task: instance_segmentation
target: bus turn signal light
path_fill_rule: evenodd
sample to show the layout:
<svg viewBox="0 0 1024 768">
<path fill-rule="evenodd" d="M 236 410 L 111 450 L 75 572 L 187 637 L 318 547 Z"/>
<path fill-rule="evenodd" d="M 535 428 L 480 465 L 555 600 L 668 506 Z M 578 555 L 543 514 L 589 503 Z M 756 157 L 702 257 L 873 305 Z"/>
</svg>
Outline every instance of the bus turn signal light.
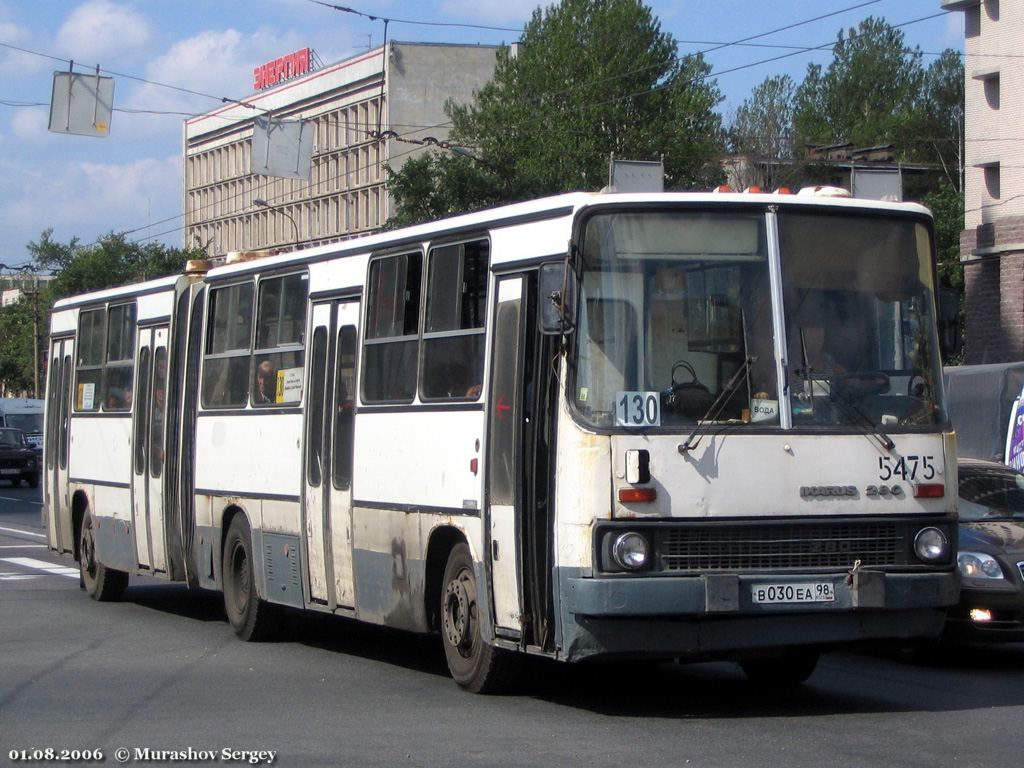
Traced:
<svg viewBox="0 0 1024 768">
<path fill-rule="evenodd" d="M 914 486 L 914 498 L 942 498 L 945 494 L 944 484 L 918 484 Z"/>
<path fill-rule="evenodd" d="M 622 503 L 646 503 L 656 501 L 656 488 L 620 488 L 618 491 L 618 500 Z"/>
</svg>

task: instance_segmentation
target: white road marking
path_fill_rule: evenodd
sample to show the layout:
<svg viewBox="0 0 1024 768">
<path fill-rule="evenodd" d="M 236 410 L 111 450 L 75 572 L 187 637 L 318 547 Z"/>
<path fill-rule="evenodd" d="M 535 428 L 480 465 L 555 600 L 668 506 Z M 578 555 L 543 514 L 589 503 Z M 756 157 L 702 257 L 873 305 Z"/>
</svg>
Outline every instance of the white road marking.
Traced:
<svg viewBox="0 0 1024 768">
<path fill-rule="evenodd" d="M 8 573 L 0 573 L 0 581 L 7 581 L 30 580 L 40 578 L 44 575 L 42 574 L 30 574 Z"/>
<path fill-rule="evenodd" d="M 46 549 L 46 545 L 40 544 L 24 544 L 22 545 L 0 545 L 0 550 L 5 549 Z"/>
<path fill-rule="evenodd" d="M 0 532 L 5 532 L 21 534 L 23 535 L 41 539 L 45 539 L 46 538 L 45 534 L 40 534 L 32 532 L 26 530 L 10 528 L 0 526 Z"/>
<path fill-rule="evenodd" d="M 78 579 L 80 575 L 79 569 L 50 563 L 30 558 L 19 558 L 0 558 L 0 561 L 28 568 L 33 570 L 37 570 L 50 575 L 58 575 Z"/>
<path fill-rule="evenodd" d="M 38 506 L 42 506 L 42 502 L 14 497 L 8 497 L 0 496 L 0 501 L 4 501 L 21 502 Z"/>
</svg>

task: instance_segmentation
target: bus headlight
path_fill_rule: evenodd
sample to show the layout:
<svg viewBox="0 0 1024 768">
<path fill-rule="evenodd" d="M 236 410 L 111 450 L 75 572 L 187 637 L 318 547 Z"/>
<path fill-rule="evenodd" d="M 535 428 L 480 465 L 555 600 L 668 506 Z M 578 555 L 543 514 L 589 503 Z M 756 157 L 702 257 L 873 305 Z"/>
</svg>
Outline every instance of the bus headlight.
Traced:
<svg viewBox="0 0 1024 768">
<path fill-rule="evenodd" d="M 917 534 L 914 541 L 914 548 L 916 556 L 922 561 L 930 563 L 944 562 L 949 556 L 949 541 L 945 533 L 936 527 L 927 527 L 920 530 Z"/>
<path fill-rule="evenodd" d="M 644 568 L 648 565 L 650 558 L 650 546 L 646 538 L 637 532 L 627 532 L 618 535 L 613 542 L 611 549 L 612 558 L 617 565 L 626 570 L 639 570 Z"/>
</svg>

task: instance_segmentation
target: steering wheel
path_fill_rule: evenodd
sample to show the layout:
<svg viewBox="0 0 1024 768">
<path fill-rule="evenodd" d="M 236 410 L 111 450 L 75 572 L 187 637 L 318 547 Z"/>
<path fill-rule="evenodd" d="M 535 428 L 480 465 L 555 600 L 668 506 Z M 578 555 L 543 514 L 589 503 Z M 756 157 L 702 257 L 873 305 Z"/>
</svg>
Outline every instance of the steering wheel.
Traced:
<svg viewBox="0 0 1024 768">
<path fill-rule="evenodd" d="M 835 377 L 832 384 L 837 393 L 849 399 L 859 399 L 888 392 L 890 388 L 890 377 L 882 371 L 874 370 L 867 370 L 843 374 Z"/>
</svg>

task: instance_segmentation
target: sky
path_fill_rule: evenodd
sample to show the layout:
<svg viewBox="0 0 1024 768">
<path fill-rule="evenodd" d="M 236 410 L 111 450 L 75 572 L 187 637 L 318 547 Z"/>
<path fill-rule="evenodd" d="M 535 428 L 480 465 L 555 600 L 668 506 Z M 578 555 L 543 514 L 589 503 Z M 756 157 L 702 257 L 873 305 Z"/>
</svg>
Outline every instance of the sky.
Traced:
<svg viewBox="0 0 1024 768">
<path fill-rule="evenodd" d="M 211 111 L 227 99 L 243 99 L 253 91 L 253 67 L 301 48 L 312 47 L 323 64 L 336 62 L 382 44 L 385 17 L 389 40 L 494 44 L 513 42 L 537 5 L 537 0 L 346 0 L 324 4 L 313 0 L 0 0 L 0 264 L 16 267 L 31 260 L 26 246 L 51 228 L 54 241 L 90 243 L 110 232 L 125 232 L 130 240 L 182 246 L 182 125 L 187 116 Z M 726 120 L 766 77 L 788 72 L 799 84 L 809 63 L 829 64 L 829 50 L 802 51 L 834 42 L 837 32 L 872 16 L 902 27 L 908 44 L 922 49 L 926 66 L 946 47 L 963 51 L 963 14 L 942 12 L 938 0 L 646 0 L 663 28 L 679 42 L 679 54 L 703 51 L 724 99 L 718 109 Z M 73 60 L 75 72 L 94 72 L 97 66 L 114 78 L 114 111 L 108 136 L 101 138 L 52 133 L 47 130 L 54 71 L 67 71 Z M 326 5 L 343 6 L 364 15 L 339 11 Z"/>
</svg>

